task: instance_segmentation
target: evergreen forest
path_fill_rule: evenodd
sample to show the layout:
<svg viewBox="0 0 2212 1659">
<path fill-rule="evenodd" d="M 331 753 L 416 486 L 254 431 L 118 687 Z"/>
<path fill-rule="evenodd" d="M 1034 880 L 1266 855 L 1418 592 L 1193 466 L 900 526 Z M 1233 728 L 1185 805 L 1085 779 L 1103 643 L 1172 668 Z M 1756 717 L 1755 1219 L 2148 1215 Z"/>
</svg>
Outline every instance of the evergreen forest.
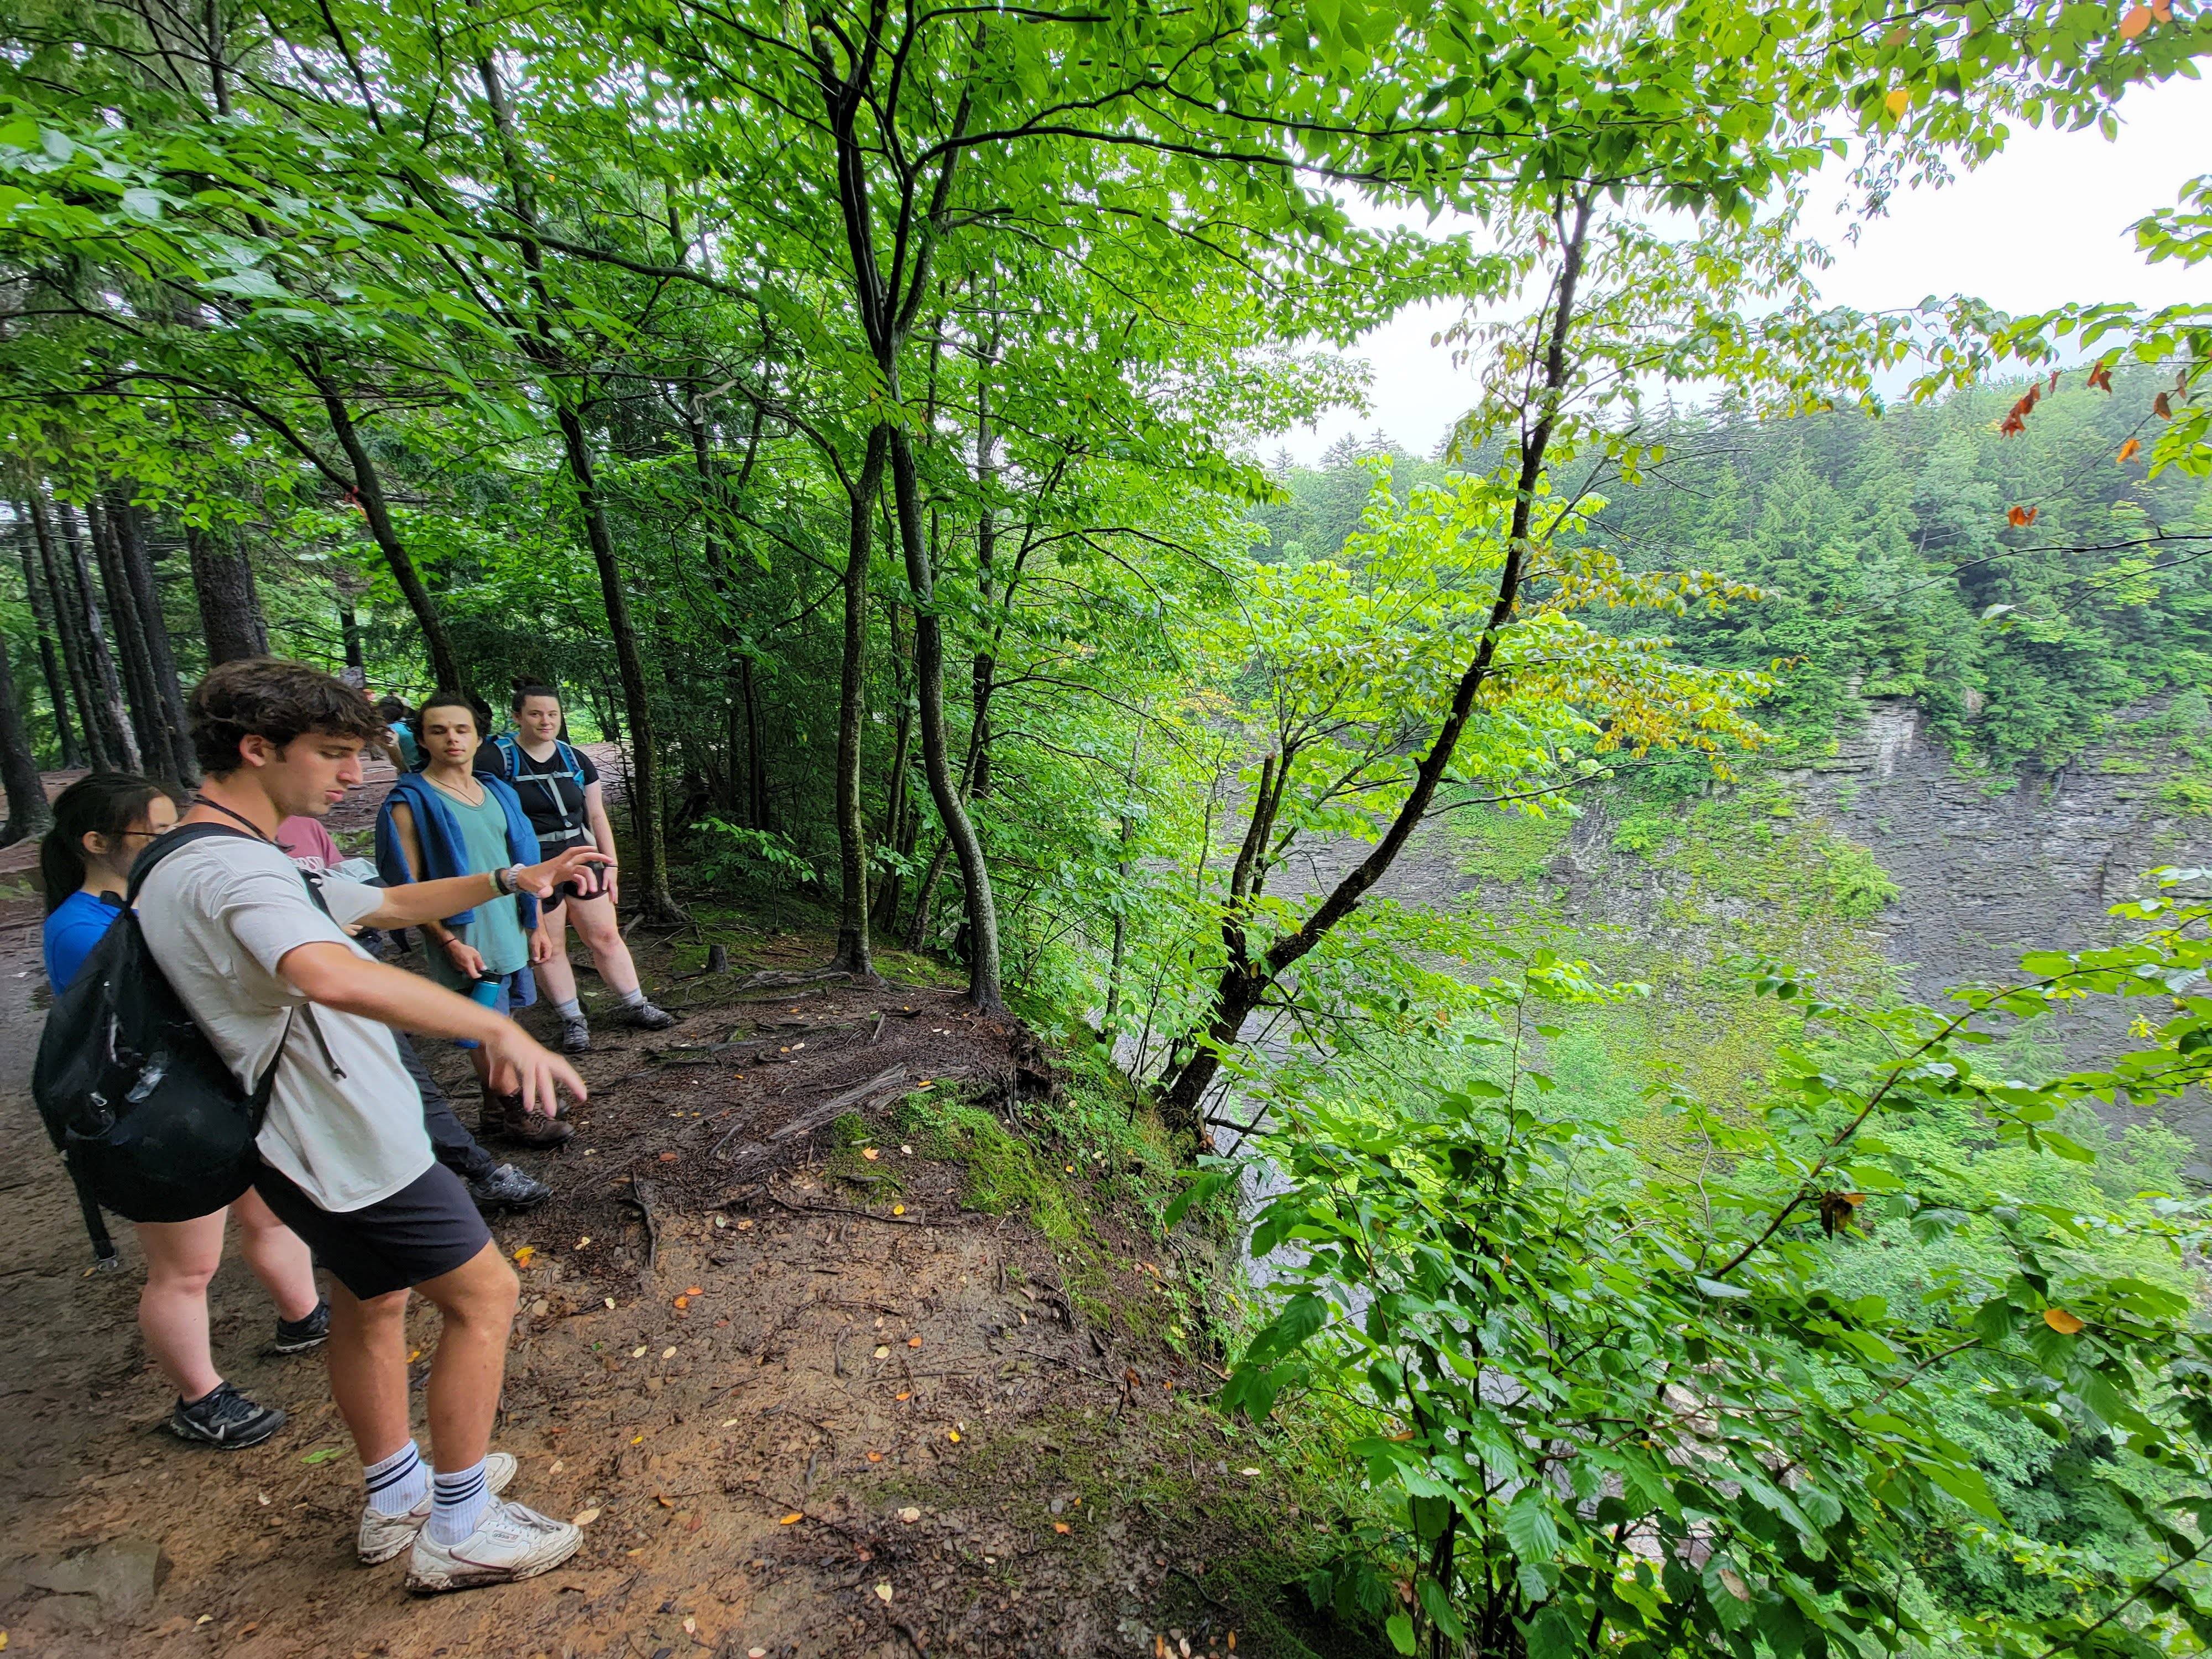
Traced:
<svg viewBox="0 0 2212 1659">
<path fill-rule="evenodd" d="M 375 697 L 554 684 L 614 785 L 627 921 L 700 976 L 739 956 L 781 984 L 937 981 L 1050 1049 L 1066 1088 L 1012 1131 L 972 1105 L 931 1131 L 1025 1174 L 1011 1193 L 1079 1279 L 1095 1205 L 1181 1275 L 1148 1340 L 1200 1370 L 1209 1423 L 1291 1482 L 1306 1522 L 1254 1554 L 1276 1651 L 1649 1658 L 2185 1654 L 2212 1639 L 2212 1225 L 2189 1116 L 2212 1068 L 2212 901 L 2191 860 L 2212 836 L 2212 303 L 2146 311 L 2106 295 L 2025 317 L 1960 295 L 1887 313 L 1826 303 L 1806 204 L 1845 170 L 1859 211 L 1986 161 L 2031 126 L 2098 145 L 2130 88 L 2200 73 L 2212 17 L 2196 0 L 1548 0 L 984 6 L 771 0 L 12 0 L 0 27 L 0 739 L 11 842 L 43 832 L 55 773 L 126 770 L 192 787 L 185 699 L 210 665 L 270 653 L 344 672 Z M 2032 805 L 2069 770 L 2135 774 L 2168 858 L 2120 873 L 2108 929 L 2036 939 L 2004 971 L 1928 997 L 1886 945 L 1899 884 L 1807 791 L 1877 708 L 1908 708 L 1953 777 Z M 1367 403 L 1359 338 L 1412 305 L 1444 302 L 1436 356 L 1467 412 L 1428 453 L 1375 434 L 1295 464 L 1288 435 Z M 2212 174 L 2134 231 L 2145 260 L 2203 268 L 2212 255 Z"/>
</svg>

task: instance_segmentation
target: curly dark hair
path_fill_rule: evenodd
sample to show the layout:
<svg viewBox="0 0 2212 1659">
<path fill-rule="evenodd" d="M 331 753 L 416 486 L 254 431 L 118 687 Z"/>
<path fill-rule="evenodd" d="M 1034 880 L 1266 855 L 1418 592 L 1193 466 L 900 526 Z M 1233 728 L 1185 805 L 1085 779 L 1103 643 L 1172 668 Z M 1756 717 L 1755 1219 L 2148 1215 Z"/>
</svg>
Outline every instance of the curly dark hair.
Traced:
<svg viewBox="0 0 2212 1659">
<path fill-rule="evenodd" d="M 204 771 L 217 777 L 236 770 L 241 763 L 240 744 L 247 736 L 258 736 L 280 747 L 308 732 L 360 738 L 366 744 L 383 738 L 388 724 L 361 691 L 331 675 L 305 665 L 273 658 L 228 660 L 211 670 L 191 694 L 187 718 L 196 757 Z"/>
</svg>

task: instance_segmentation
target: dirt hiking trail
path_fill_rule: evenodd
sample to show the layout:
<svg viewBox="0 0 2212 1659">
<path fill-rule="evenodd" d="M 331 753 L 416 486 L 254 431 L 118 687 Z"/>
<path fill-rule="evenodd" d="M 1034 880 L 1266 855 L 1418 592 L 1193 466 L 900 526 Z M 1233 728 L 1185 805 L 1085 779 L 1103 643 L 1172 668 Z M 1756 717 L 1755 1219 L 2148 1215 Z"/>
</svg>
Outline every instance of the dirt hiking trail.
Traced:
<svg viewBox="0 0 2212 1659">
<path fill-rule="evenodd" d="M 580 963 L 595 1028 L 576 1139 L 558 1155 L 499 1151 L 554 1186 L 550 1204 L 494 1228 L 523 1284 L 496 1444 L 522 1460 L 512 1497 L 585 1525 L 584 1548 L 563 1568 L 529 1583 L 422 1601 L 404 1593 L 404 1560 L 362 1570 L 351 1555 L 362 1491 L 319 1358 L 267 1355 L 272 1314 L 231 1248 L 211 1296 L 217 1365 L 244 1390 L 293 1414 L 267 1445 L 228 1455 L 181 1445 L 163 1429 L 171 1398 L 136 1334 L 140 1264 L 127 1227 L 118 1228 L 126 1271 L 95 1276 L 69 1187 L 27 1096 L 44 1002 L 35 927 L 18 908 L 0 927 L 0 1170 L 11 1239 L 0 1262 L 0 1625 L 15 1655 L 574 1656 L 1229 1653 L 1306 1651 L 1251 1628 L 1251 1598 L 1223 1592 L 1224 1564 L 1312 1522 L 1273 1496 L 1252 1441 L 1200 1402 L 1214 1378 L 1146 1336 L 1182 1275 L 1158 1247 L 1125 1235 L 1081 1183 L 1114 1179 L 1054 1139 L 1052 1063 L 1024 1034 L 975 1017 L 949 989 L 908 981 L 867 991 L 838 981 L 749 991 L 741 975 L 700 975 L 701 943 L 635 940 L 647 981 L 684 1021 L 650 1037 L 621 1030 Z M 1005 1204 L 978 1207 L 973 1137 L 986 1131 L 1069 1183 L 1085 1243 L 1071 1253 Z M 469 1121 L 476 1092 L 459 1053 L 425 1045 Z M 769 968 L 823 960 L 826 939 L 765 939 Z M 410 1328 L 423 1382 L 435 1314 L 419 1303 Z"/>
</svg>

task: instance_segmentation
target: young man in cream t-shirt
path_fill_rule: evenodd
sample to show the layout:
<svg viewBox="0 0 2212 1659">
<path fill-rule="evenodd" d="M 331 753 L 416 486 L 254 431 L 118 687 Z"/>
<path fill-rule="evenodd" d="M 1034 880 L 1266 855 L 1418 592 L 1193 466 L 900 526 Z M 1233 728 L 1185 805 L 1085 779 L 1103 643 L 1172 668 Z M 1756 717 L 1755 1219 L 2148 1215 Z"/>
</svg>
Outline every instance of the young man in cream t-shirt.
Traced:
<svg viewBox="0 0 2212 1659">
<path fill-rule="evenodd" d="M 544 894 L 604 854 L 574 851 L 550 862 L 388 890 L 333 878 L 320 883 L 321 904 L 272 836 L 288 816 L 322 816 L 362 780 L 360 751 L 384 726 L 359 691 L 305 665 L 259 658 L 221 665 L 195 690 L 188 713 L 196 753 L 209 781 L 182 822 L 224 825 L 238 836 L 205 838 L 167 854 L 143 886 L 137 912 L 153 957 L 246 1087 L 276 1061 L 256 1190 L 307 1242 L 334 1279 L 329 1358 L 333 1395 L 362 1458 L 369 1496 L 358 1534 L 361 1559 L 373 1564 L 412 1550 L 407 1587 L 423 1593 L 514 1581 L 555 1567 L 578 1547 L 577 1529 L 496 1497 L 516 1469 L 511 1455 L 488 1452 L 517 1286 L 460 1179 L 434 1159 L 416 1086 L 398 1059 L 392 1029 L 478 1041 L 517 1070 L 529 1109 L 550 1115 L 561 1085 L 583 1097 L 577 1074 L 514 1024 L 420 977 L 370 959 L 344 932 L 347 926 L 413 927 L 520 888 Z M 426 1401 L 436 1472 L 426 1468 L 410 1432 L 404 1316 L 410 1290 L 420 1290 L 444 1315 Z"/>
</svg>

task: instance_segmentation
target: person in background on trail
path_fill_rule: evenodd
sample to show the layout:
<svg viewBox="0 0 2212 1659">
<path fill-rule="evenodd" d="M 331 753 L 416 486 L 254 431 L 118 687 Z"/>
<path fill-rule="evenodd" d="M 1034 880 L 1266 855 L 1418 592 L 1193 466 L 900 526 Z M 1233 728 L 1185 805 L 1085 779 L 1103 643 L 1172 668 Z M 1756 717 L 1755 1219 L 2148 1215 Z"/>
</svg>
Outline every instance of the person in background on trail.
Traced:
<svg viewBox="0 0 2212 1659">
<path fill-rule="evenodd" d="M 234 1449 L 261 1443 L 287 1420 L 283 1411 L 253 1401 L 225 1381 L 213 1364 L 206 1295 L 224 1250 L 227 1214 L 236 1212 L 246 1261 L 276 1306 L 275 1352 L 289 1355 L 313 1350 L 327 1340 L 331 1311 L 316 1290 L 309 1249 L 250 1190 L 233 1205 L 185 1222 L 133 1224 L 148 1271 L 138 1308 L 138 1324 L 149 1352 L 178 1393 L 169 1426 L 183 1440 Z M 178 822 L 174 805 L 158 784 L 131 775 L 94 773 L 69 786 L 54 803 L 55 823 L 39 849 L 47 907 L 44 940 L 47 978 L 56 994 L 66 988 L 121 912 L 130 866 L 142 849 Z"/>
<path fill-rule="evenodd" d="M 377 745 L 398 773 L 404 774 L 420 769 L 422 753 L 414 731 L 415 716 L 401 699 L 389 695 L 377 702 L 376 710 L 387 726 L 387 734 Z"/>
<path fill-rule="evenodd" d="M 574 847 L 593 847 L 612 858 L 617 849 L 598 771 L 592 759 L 561 738 L 563 717 L 558 690 L 548 684 L 521 685 L 512 700 L 516 732 L 500 734 L 479 749 L 476 769 L 495 774 L 514 787 L 546 855 Z M 557 892 L 543 909 L 540 925 L 551 944 L 537 969 L 538 978 L 562 1024 L 562 1049 L 571 1054 L 587 1051 L 589 1030 L 568 954 L 567 931 L 572 921 L 590 951 L 603 981 L 619 1000 L 623 1024 L 653 1031 L 676 1024 L 676 1018 L 647 1000 L 617 921 L 618 868 L 611 862 L 605 867 L 605 890 L 596 894 Z"/>
<path fill-rule="evenodd" d="M 405 1033 L 393 1032 L 400 1058 L 422 1091 L 424 1121 L 436 1158 L 465 1181 L 479 1211 L 488 1215 L 532 1209 L 551 1197 L 551 1188 L 511 1164 L 500 1163 L 481 1146 L 454 1114 L 446 1093 L 429 1072 Z M 273 839 L 309 881 L 318 884 L 345 862 L 328 830 L 319 819 L 302 815 L 289 817 L 278 825 Z M 364 945 L 363 929 L 349 929 Z"/>
<path fill-rule="evenodd" d="M 381 805 L 376 828 L 377 867 L 389 887 L 477 875 L 539 862 L 539 846 L 514 791 L 496 776 L 471 769 L 481 737 L 472 708 L 458 696 L 440 692 L 428 698 L 419 711 L 426 762 L 422 772 L 400 776 Z M 505 1017 L 537 1000 L 530 963 L 550 947 L 538 924 L 538 900 L 525 891 L 477 902 L 422 926 L 431 975 L 439 983 Z M 515 1079 L 489 1051 L 471 1044 L 471 1059 L 483 1091 L 479 1130 L 536 1147 L 557 1146 L 573 1136 L 569 1124 L 526 1111 Z"/>
<path fill-rule="evenodd" d="M 522 891 L 544 895 L 600 855 L 580 850 L 551 861 L 382 889 L 334 876 L 312 890 L 272 838 L 288 816 L 325 814 L 362 780 L 362 749 L 385 729 L 370 704 L 333 677 L 295 663 L 253 658 L 221 664 L 193 691 L 187 708 L 191 742 L 206 781 L 183 822 L 231 829 L 171 851 L 143 884 L 138 914 L 147 948 L 178 995 L 238 1078 L 271 1077 L 255 1190 L 309 1245 L 332 1279 L 329 1354 L 332 1394 L 362 1460 L 368 1494 L 356 1537 L 359 1559 L 372 1565 L 411 1551 L 406 1587 L 421 1595 L 528 1578 L 562 1564 L 581 1542 L 578 1528 L 498 1498 L 516 1471 L 516 1459 L 489 1449 L 518 1285 L 459 1178 L 434 1158 L 416 1085 L 399 1060 L 392 1030 L 475 1041 L 519 1087 L 527 1109 L 550 1115 L 559 1088 L 586 1093 L 574 1070 L 494 1010 L 365 955 L 343 930 L 349 926 L 414 927 Z M 426 1390 L 434 1476 L 410 1437 L 406 1300 L 418 1288 L 444 1316 Z"/>
</svg>

